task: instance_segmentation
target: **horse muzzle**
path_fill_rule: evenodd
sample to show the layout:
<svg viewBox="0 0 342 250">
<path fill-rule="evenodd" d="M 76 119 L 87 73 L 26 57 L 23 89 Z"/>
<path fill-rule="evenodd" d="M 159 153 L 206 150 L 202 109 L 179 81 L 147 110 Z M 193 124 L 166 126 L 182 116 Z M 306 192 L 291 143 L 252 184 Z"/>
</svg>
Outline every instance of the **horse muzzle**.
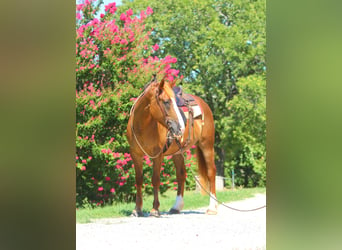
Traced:
<svg viewBox="0 0 342 250">
<path fill-rule="evenodd" d="M 180 126 L 179 123 L 173 120 L 167 120 L 167 125 L 168 129 L 170 132 L 172 137 L 179 139 L 182 137 L 182 131 Z"/>
</svg>

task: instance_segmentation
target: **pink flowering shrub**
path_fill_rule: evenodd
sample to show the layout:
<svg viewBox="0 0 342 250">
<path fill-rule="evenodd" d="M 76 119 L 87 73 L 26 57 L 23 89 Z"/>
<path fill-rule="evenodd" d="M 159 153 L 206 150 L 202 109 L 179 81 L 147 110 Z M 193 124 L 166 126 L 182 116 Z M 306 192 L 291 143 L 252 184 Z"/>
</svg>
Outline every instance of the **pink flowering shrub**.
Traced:
<svg viewBox="0 0 342 250">
<path fill-rule="evenodd" d="M 125 135 L 130 109 L 135 99 L 141 92 L 144 85 L 156 74 L 159 79 L 165 75 L 171 80 L 178 77 L 179 70 L 172 69 L 172 64 L 176 63 L 177 59 L 170 56 L 158 58 L 152 54 L 159 49 L 159 45 L 151 43 L 149 36 L 151 31 L 145 30 L 144 21 L 149 15 L 153 14 L 153 10 L 148 8 L 136 14 L 130 9 L 123 13 L 116 13 L 117 8 L 115 2 L 105 5 L 105 13 L 100 13 L 99 18 L 96 18 L 100 5 L 93 0 L 87 0 L 81 4 L 77 4 L 76 11 L 76 139 L 76 199 L 78 207 L 85 204 L 100 205 L 117 201 L 132 201 L 135 197 L 135 176 L 133 163 L 129 151 L 129 147 Z M 177 187 L 175 171 L 171 160 L 165 159 L 161 173 L 161 192 Z M 144 168 L 145 186 L 144 191 L 151 194 L 152 163 L 146 158 Z M 187 167 L 191 166 L 194 161 L 194 156 L 188 151 L 187 156 Z M 195 185 L 187 181 L 187 188 L 191 188 Z"/>
</svg>

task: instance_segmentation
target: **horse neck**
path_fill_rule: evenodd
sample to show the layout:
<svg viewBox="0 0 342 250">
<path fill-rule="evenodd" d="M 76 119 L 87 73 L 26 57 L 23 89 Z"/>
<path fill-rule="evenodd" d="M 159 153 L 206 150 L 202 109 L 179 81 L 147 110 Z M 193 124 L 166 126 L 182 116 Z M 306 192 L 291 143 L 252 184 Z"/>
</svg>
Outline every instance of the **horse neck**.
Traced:
<svg viewBox="0 0 342 250">
<path fill-rule="evenodd" d="M 138 103 L 136 105 L 134 112 L 133 126 L 136 133 L 140 138 L 151 141 L 155 142 L 155 144 L 159 144 L 159 140 L 160 136 L 162 138 L 166 137 L 167 130 L 158 123 L 153 117 L 150 112 L 150 100 L 147 96 L 142 96 Z"/>
<path fill-rule="evenodd" d="M 134 118 L 133 122 L 134 128 L 141 130 L 149 124 L 154 123 L 154 120 L 150 112 L 149 107 L 149 99 L 144 96 L 142 96 L 138 103 L 135 105 L 134 114 Z"/>
</svg>

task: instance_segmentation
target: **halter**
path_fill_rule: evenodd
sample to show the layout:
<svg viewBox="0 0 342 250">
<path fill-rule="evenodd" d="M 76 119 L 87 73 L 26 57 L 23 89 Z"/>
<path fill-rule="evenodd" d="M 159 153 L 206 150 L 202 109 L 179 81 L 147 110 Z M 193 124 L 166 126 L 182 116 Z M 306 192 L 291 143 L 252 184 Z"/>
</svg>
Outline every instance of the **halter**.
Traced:
<svg viewBox="0 0 342 250">
<path fill-rule="evenodd" d="M 160 103 L 158 90 L 156 90 L 155 96 L 156 102 L 159 107 L 159 108 L 162 113 L 163 117 L 165 117 L 164 123 L 167 125 L 169 124 L 167 123 L 171 120 L 170 118 L 167 114 L 165 110 Z M 169 127 L 168 130 L 169 132 Z"/>
</svg>

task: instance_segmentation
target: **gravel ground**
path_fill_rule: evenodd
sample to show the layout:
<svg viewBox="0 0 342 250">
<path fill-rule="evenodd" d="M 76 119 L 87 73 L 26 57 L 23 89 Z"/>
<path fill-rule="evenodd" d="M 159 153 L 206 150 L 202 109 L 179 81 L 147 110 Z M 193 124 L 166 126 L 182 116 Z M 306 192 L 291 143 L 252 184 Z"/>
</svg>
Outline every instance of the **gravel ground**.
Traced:
<svg viewBox="0 0 342 250">
<path fill-rule="evenodd" d="M 99 249 L 103 250 L 112 249 L 137 249 L 141 250 L 168 249 L 197 249 L 209 249 L 213 247 L 217 249 L 266 249 L 266 208 L 250 212 L 240 212 L 232 210 L 220 205 L 218 211 L 218 215 L 205 215 L 206 208 L 194 210 L 184 210 L 181 214 L 175 215 L 162 214 L 161 218 L 147 217 L 129 217 L 105 219 L 100 219 L 88 224 L 76 224 L 76 250 Z M 240 209 L 250 209 L 262 206 L 266 204 L 266 195 L 258 193 L 255 197 L 241 201 L 228 203 L 229 206 Z"/>
</svg>

